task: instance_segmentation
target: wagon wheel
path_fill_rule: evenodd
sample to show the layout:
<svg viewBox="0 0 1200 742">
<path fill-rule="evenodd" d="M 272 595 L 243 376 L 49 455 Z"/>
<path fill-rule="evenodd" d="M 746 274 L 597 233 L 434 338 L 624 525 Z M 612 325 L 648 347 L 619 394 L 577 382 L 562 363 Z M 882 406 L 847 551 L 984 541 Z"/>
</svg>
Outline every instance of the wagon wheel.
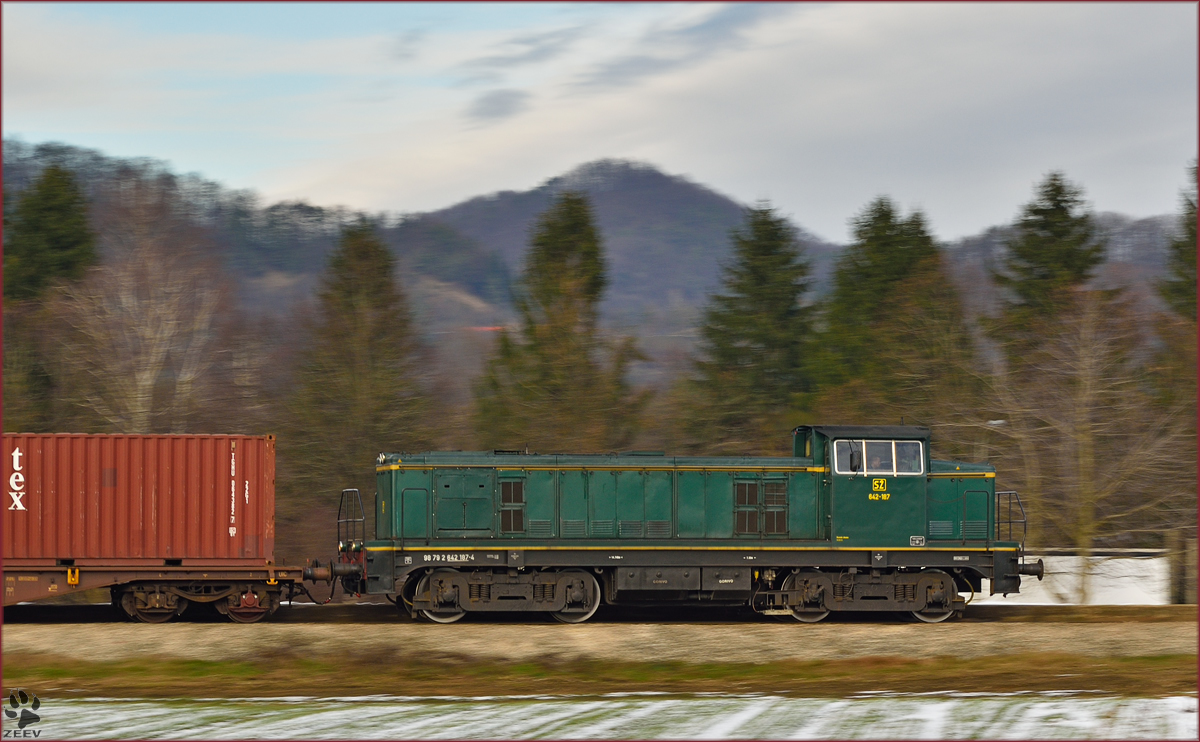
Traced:
<svg viewBox="0 0 1200 742">
<path fill-rule="evenodd" d="M 178 597 L 176 607 L 159 607 L 139 606 L 136 596 L 133 591 L 123 593 L 120 600 L 122 608 L 128 616 L 144 623 L 153 624 L 166 623 L 184 611 L 188 604 L 186 598 Z"/>
<path fill-rule="evenodd" d="M 424 609 L 420 609 L 415 613 L 423 619 L 442 624 L 448 624 L 456 622 L 462 619 L 467 613 L 462 610 L 455 612 L 446 612 L 442 611 L 436 612 Z M 429 593 L 430 587 L 430 575 L 425 575 L 420 581 L 413 596 L 425 593 Z"/>
<path fill-rule="evenodd" d="M 805 623 L 817 623 L 829 616 L 830 610 L 793 610 L 792 617 L 796 620 Z M 789 575 L 785 580 L 783 586 L 783 590 L 792 590 L 798 579 L 798 578 L 807 574 L 818 574 L 812 570 L 803 572 L 798 575 Z M 782 616 L 783 620 L 786 620 L 786 616 Z"/>
<path fill-rule="evenodd" d="M 224 613 L 234 622 L 241 623 L 255 623 L 273 612 L 269 593 L 262 598 L 254 592 L 253 588 L 248 588 L 244 594 L 236 596 L 237 602 L 226 604 Z"/>
<path fill-rule="evenodd" d="M 601 601 L 601 597 L 599 585 L 594 576 L 587 572 L 580 570 L 569 570 L 565 572 L 574 576 L 578 575 L 583 584 L 573 583 L 568 589 L 568 597 L 571 597 L 571 590 L 577 591 L 582 588 L 582 601 L 587 608 L 590 595 L 590 607 L 583 612 L 568 612 L 564 611 L 550 612 L 551 616 L 556 620 L 563 623 L 576 624 L 585 622 L 595 614 Z"/>
<path fill-rule="evenodd" d="M 911 615 L 920 622 L 927 623 L 940 623 L 950 618 L 956 613 L 952 607 L 946 610 L 935 610 L 911 611 Z M 939 570 L 930 570 L 924 573 L 944 578 L 944 586 L 949 584 L 949 589 L 954 591 L 954 595 L 957 595 L 957 589 L 953 578 L 948 574 Z M 946 602 L 952 605 L 953 601 L 949 600 Z"/>
<path fill-rule="evenodd" d="M 133 613 L 133 617 L 142 622 L 152 624 L 166 623 L 182 612 L 182 608 L 174 610 L 142 608 L 135 607 Z M 181 603 L 185 601 L 180 599 Z"/>
</svg>

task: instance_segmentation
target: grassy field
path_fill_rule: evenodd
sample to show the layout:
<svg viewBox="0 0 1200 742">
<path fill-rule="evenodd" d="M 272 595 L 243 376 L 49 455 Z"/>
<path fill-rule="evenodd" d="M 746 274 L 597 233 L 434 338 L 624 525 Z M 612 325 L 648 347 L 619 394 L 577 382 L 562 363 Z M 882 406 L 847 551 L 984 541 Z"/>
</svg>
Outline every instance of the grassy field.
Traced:
<svg viewBox="0 0 1200 742">
<path fill-rule="evenodd" d="M 344 660 L 284 658 L 271 662 L 224 662 L 173 660 L 105 662 L 68 661 L 60 657 L 6 656 L 3 669 L 4 689 L 22 687 L 57 696 L 164 697 L 220 697 L 385 694 L 411 696 L 629 693 L 648 691 L 679 693 L 770 693 L 809 697 L 840 697 L 871 691 L 914 693 L 951 692 L 1090 691 L 1132 696 L 1194 695 L 1197 689 L 1197 658 L 1194 654 L 1151 657 L 1098 658 L 1059 653 L 1031 653 L 968 659 L 950 657 L 921 660 L 884 658 L 757 664 L 619 663 L 596 661 L 502 663 L 431 660 L 416 657 L 383 663 L 366 656 L 346 656 Z"/>
</svg>

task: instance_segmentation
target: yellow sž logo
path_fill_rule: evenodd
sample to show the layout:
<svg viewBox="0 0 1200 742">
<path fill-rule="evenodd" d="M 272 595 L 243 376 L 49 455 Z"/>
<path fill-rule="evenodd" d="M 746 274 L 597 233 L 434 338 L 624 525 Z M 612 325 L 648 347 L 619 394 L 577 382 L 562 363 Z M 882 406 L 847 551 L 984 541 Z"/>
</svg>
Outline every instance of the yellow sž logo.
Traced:
<svg viewBox="0 0 1200 742">
<path fill-rule="evenodd" d="M 886 491 L 887 485 L 887 479 L 872 479 L 872 491 L 879 492 Z"/>
</svg>

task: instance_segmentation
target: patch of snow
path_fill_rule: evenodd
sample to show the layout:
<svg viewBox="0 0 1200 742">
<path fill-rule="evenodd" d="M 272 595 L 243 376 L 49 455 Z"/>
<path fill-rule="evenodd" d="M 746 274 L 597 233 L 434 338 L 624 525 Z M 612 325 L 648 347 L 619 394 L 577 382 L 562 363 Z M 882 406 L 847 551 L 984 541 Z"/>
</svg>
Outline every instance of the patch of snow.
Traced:
<svg viewBox="0 0 1200 742">
<path fill-rule="evenodd" d="M 1169 560 L 1165 557 L 1127 558 L 1093 557 L 1088 560 L 1088 593 L 1085 605 L 1166 605 L 1170 603 Z M 1045 577 L 1040 583 L 1035 577 L 1022 576 L 1021 592 L 1007 595 L 988 595 L 990 581 L 985 580 L 982 592 L 974 597 L 973 603 L 1052 604 L 1056 605 L 1079 604 L 1079 588 L 1085 565 L 1084 557 L 1074 556 L 1042 556 L 1045 566 Z M 1036 561 L 1038 556 L 1027 556 L 1026 561 Z"/>
<path fill-rule="evenodd" d="M 612 697 L 538 699 L 502 697 L 444 700 L 371 696 L 336 699 L 303 698 L 239 700 L 62 699 L 43 703 L 41 729 L 53 739 L 431 739 L 1007 739 L 1197 739 L 1197 699 L 1193 697 L 1135 698 L 1026 692 L 1005 694 L 864 694 L 850 699 L 814 699 L 764 695 L 652 698 L 643 694 Z"/>
</svg>

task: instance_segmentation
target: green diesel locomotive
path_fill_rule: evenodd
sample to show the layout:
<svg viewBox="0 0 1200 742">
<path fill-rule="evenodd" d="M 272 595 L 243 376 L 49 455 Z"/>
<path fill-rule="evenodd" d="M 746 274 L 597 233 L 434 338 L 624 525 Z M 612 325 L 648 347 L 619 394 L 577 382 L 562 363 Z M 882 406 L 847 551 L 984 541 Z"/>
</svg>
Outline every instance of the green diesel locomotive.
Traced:
<svg viewBox="0 0 1200 742">
<path fill-rule="evenodd" d="M 449 624 L 470 612 L 543 611 L 568 624 L 588 620 L 601 604 L 747 605 L 759 613 L 816 622 L 835 611 L 903 611 L 930 623 L 957 615 L 987 579 L 992 593 L 1018 593 L 1022 575 L 1042 576 L 1042 564 L 1023 560 L 1024 514 L 1015 492 L 996 492 L 993 466 L 930 459 L 930 429 L 916 426 L 802 426 L 795 429 L 792 457 L 671 457 L 652 451 L 605 455 L 540 455 L 508 451 L 383 454 L 378 457 L 374 539 L 366 540 L 357 491 L 345 490 L 339 521 L 339 561 L 320 573 L 359 593 L 394 595 L 398 607 L 416 617 Z"/>
</svg>

